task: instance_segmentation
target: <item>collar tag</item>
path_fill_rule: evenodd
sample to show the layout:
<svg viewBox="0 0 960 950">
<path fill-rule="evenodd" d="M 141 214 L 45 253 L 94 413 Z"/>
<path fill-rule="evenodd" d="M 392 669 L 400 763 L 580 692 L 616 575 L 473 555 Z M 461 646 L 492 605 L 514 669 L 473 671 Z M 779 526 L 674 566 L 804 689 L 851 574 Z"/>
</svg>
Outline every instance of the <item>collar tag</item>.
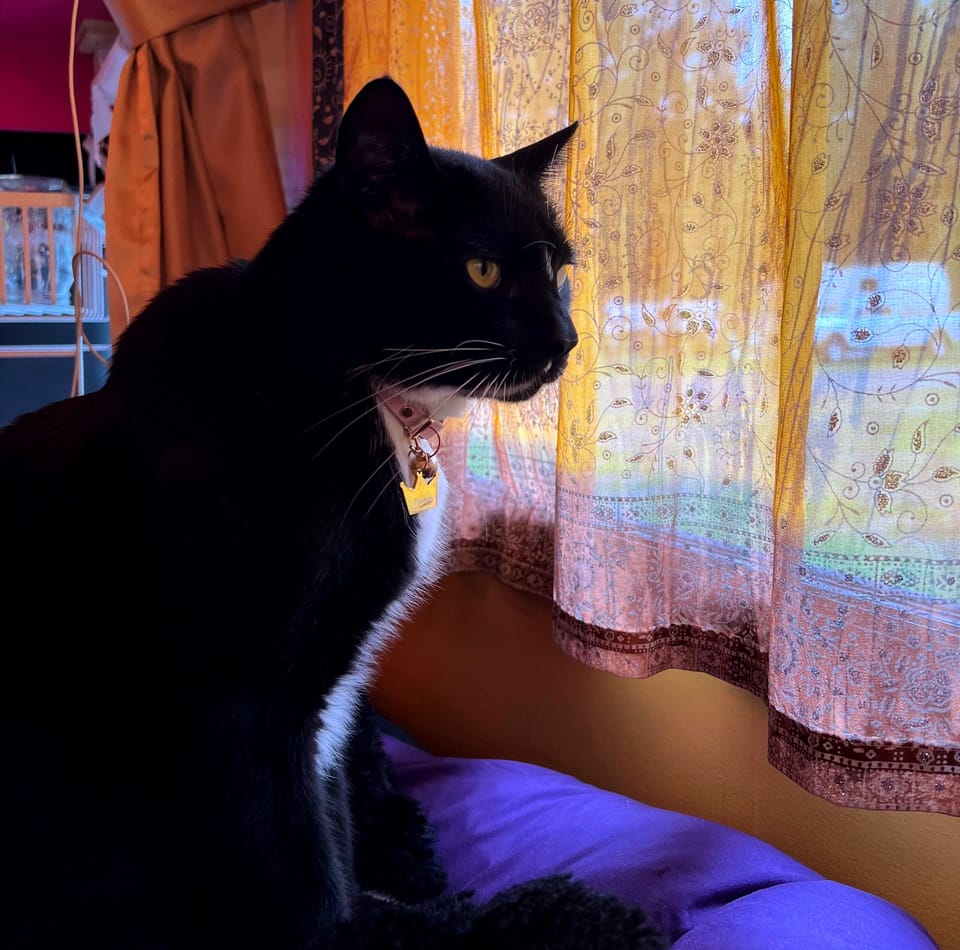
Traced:
<svg viewBox="0 0 960 950">
<path fill-rule="evenodd" d="M 411 489 L 404 478 L 400 479 L 401 490 L 409 515 L 416 515 L 436 507 L 440 474 L 434 459 L 440 448 L 440 435 L 444 420 L 434 420 L 423 405 L 400 394 L 384 389 L 378 394 L 382 404 L 401 425 L 408 440 L 408 457 L 409 471 L 415 482 Z"/>
<path fill-rule="evenodd" d="M 433 477 L 427 480 L 422 471 L 417 471 L 413 488 L 408 487 L 404 480 L 400 480 L 401 491 L 409 514 L 414 516 L 437 506 L 438 486 L 440 474 L 438 469 Z"/>
</svg>

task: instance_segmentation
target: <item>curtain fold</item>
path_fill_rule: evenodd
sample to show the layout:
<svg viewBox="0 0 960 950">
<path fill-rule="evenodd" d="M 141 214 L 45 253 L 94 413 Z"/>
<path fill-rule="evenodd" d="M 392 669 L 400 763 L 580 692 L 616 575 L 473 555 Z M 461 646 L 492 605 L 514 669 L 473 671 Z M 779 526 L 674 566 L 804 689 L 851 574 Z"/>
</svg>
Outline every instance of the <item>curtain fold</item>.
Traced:
<svg viewBox="0 0 960 950">
<path fill-rule="evenodd" d="M 955 3 L 906 2 L 893 10 L 806 2 L 795 9 L 788 255 L 783 314 L 779 459 L 775 505 L 775 562 L 770 640 L 771 762 L 813 792 L 852 805 L 960 814 L 960 398 L 960 230 L 955 226 L 960 193 L 960 11 Z"/>
<path fill-rule="evenodd" d="M 778 21 L 756 5 L 751 15 L 691 14 L 684 9 L 671 16 L 605 15 L 592 4 L 576 4 L 572 87 L 584 143 L 572 172 L 574 242 L 580 252 L 574 314 L 583 338 L 561 394 L 556 627 L 559 643 L 578 659 L 622 675 L 649 675 L 669 667 L 709 672 L 763 695 L 770 610 L 780 350 L 777 344 L 784 261 L 782 222 L 787 183 Z"/>
<path fill-rule="evenodd" d="M 183 3 L 153 3 L 146 0 L 109 0 L 107 5 L 132 51 L 120 77 L 111 127 L 105 190 L 105 214 L 108 256 L 124 284 L 132 318 L 162 288 L 195 268 L 220 264 L 232 257 L 248 257 L 255 253 L 287 212 L 249 8 L 255 4 L 226 0 L 195 0 Z M 116 287 L 110 284 L 111 331 L 114 340 L 126 326 L 126 314 Z"/>
<path fill-rule="evenodd" d="M 581 127 L 569 156 L 567 191 L 557 194 L 577 249 L 573 309 L 581 340 L 560 387 L 525 407 L 478 406 L 446 445 L 446 470 L 460 489 L 458 568 L 489 570 L 520 588 L 553 598 L 557 642 L 586 664 L 631 677 L 677 668 L 707 672 L 768 701 L 770 761 L 816 795 L 850 806 L 960 814 L 960 224 L 960 6 L 947 0 L 862 4 L 822 0 L 746 0 L 723 8 L 685 0 L 621 3 L 464 0 L 445 37 L 410 25 L 435 22 L 441 7 L 429 0 L 388 0 L 375 18 L 348 2 L 345 35 L 347 88 L 389 70 L 407 86 L 435 143 L 502 153 L 576 118 Z M 437 86 L 440 76 L 454 76 L 456 94 Z"/>
</svg>

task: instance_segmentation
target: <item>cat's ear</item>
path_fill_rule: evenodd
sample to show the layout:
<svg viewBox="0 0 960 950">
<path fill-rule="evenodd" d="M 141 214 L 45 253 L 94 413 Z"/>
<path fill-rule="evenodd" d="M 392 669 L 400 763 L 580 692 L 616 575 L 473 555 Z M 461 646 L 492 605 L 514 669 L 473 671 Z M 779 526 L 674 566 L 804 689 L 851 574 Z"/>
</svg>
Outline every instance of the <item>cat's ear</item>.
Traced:
<svg viewBox="0 0 960 950">
<path fill-rule="evenodd" d="M 370 82 L 362 88 L 347 108 L 338 130 L 335 167 L 344 188 L 365 210 L 372 226 L 406 234 L 419 230 L 427 189 L 436 169 L 411 102 L 400 86 L 387 76 Z"/>
<path fill-rule="evenodd" d="M 494 163 L 511 170 L 520 175 L 539 182 L 562 158 L 566 146 L 578 127 L 578 122 L 574 123 L 541 140 L 507 155 L 494 159 Z"/>
</svg>

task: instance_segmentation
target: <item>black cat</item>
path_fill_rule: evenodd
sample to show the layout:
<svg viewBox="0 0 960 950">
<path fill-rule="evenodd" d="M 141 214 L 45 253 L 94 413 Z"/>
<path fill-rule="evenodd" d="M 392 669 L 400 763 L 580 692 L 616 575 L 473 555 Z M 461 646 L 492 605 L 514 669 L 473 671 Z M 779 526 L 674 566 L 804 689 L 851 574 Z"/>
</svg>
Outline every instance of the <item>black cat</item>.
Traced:
<svg viewBox="0 0 960 950">
<path fill-rule="evenodd" d="M 571 252 L 539 185 L 573 128 L 492 163 L 427 147 L 410 103 L 398 86 L 385 78 L 367 85 L 344 115 L 334 164 L 252 261 L 194 273 L 157 296 L 118 341 L 108 382 L 101 391 L 23 416 L 0 434 L 0 599 L 4 619 L 0 735 L 0 827 L 3 866 L 0 947 L 102 950 L 280 950 L 327 947 L 651 947 L 659 944 L 643 915 L 562 878 L 533 882 L 475 908 L 464 895 L 448 896 L 418 806 L 397 794 L 362 691 L 378 649 L 442 559 L 444 486 L 433 456 L 443 419 L 467 396 L 521 400 L 558 377 L 577 338 L 556 285 Z M 410 514 L 401 481 L 420 490 Z"/>
</svg>

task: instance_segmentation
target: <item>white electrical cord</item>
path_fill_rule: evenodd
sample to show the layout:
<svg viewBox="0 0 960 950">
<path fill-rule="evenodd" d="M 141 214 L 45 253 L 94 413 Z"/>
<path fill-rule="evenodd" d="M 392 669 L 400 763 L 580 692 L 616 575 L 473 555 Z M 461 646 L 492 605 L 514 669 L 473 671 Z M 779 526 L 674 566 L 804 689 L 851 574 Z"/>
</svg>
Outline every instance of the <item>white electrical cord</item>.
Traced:
<svg viewBox="0 0 960 950">
<path fill-rule="evenodd" d="M 75 69 L 79 0 L 73 0 L 71 19 L 68 65 L 69 73 L 69 97 L 78 172 L 78 185 L 77 204 L 74 221 L 74 252 L 71 263 L 74 284 L 73 303 L 76 332 L 76 351 L 70 397 L 78 395 L 81 365 L 85 343 L 91 353 L 105 366 L 109 367 L 109 361 L 105 359 L 87 337 L 83 326 L 82 303 L 82 282 L 79 263 L 82 255 L 94 258 L 104 266 L 117 285 L 125 311 L 126 326 L 130 324 L 131 318 L 128 299 L 121 280 L 112 266 L 100 255 L 81 247 L 84 197 L 84 165 L 76 96 Z"/>
</svg>

